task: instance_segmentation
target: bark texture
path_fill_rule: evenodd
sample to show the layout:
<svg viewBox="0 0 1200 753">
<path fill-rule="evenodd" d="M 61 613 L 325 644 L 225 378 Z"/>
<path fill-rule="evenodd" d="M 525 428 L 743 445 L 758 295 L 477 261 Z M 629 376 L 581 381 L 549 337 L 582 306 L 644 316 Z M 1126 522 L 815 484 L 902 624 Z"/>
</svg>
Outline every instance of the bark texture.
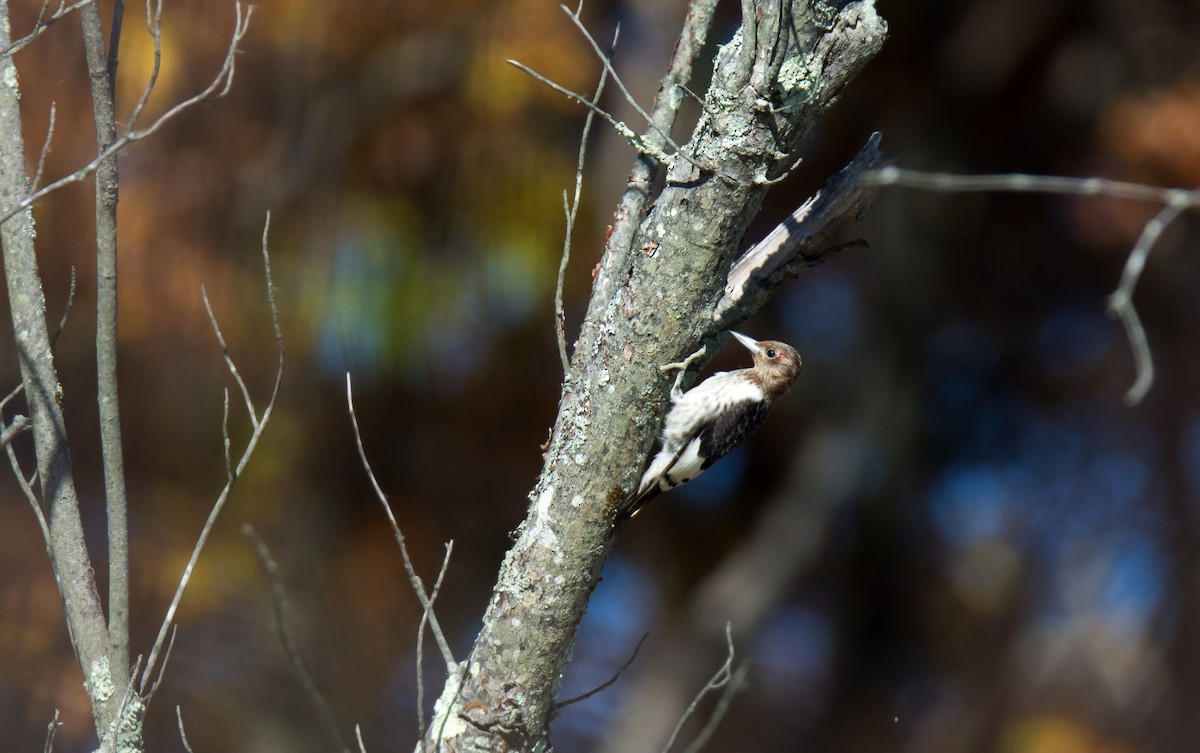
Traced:
<svg viewBox="0 0 1200 753">
<path fill-rule="evenodd" d="M 48 548 L 64 604 L 70 635 L 81 665 L 98 730 L 103 735 L 120 715 L 126 680 L 123 671 L 112 666 L 108 633 L 90 559 L 84 540 L 61 401 L 62 395 L 51 346 L 44 297 L 34 244 L 35 232 L 32 210 L 26 208 L 0 224 L 0 241 L 18 357 L 34 439 L 37 474 L 48 516 L 50 538 Z M 11 57 L 0 57 L 0 207 L 14 206 L 30 194 L 21 121 L 19 81 Z M 0 2 L 0 50 L 11 43 L 7 3 Z"/>
<path fill-rule="evenodd" d="M 758 211 L 771 180 L 791 167 L 840 91 L 882 45 L 887 28 L 870 1 L 843 3 L 768 0 L 742 4 L 757 11 L 718 53 L 704 111 L 690 139 L 668 167 L 665 184 L 648 211 L 650 180 L 645 157 L 639 158 L 603 255 L 562 396 L 543 472 L 530 496 L 532 505 L 503 564 L 471 656 L 448 678 L 425 744 L 428 750 L 481 751 L 532 750 L 545 745 L 557 684 L 568 661 L 575 634 L 615 534 L 610 512 L 635 484 L 665 413 L 672 375 L 661 373 L 658 365 L 680 360 L 750 314 L 765 296 L 716 322 L 714 314 L 748 225 Z M 655 113 L 684 95 L 675 87 L 680 50 L 699 49 L 708 28 L 696 30 L 696 10 L 707 3 L 693 5 Z"/>
</svg>

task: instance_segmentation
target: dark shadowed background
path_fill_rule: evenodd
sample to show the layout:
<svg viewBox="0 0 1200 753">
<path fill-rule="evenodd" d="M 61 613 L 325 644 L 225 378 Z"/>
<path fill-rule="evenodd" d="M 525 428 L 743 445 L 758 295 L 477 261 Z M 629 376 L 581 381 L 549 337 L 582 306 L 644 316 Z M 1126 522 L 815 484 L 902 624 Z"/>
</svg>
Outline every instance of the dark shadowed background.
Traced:
<svg viewBox="0 0 1200 753">
<path fill-rule="evenodd" d="M 1134 375 L 1129 346 L 1104 304 L 1152 207 L 1111 200 L 981 194 L 953 196 L 884 188 L 866 219 L 843 235 L 868 241 L 789 285 L 744 331 L 793 343 L 806 359 L 802 381 L 750 443 L 686 488 L 656 500 L 621 535 L 583 625 L 561 696 L 575 696 L 606 680 L 650 632 L 637 660 L 608 692 L 562 710 L 551 737 L 560 751 L 656 751 L 682 708 L 724 660 L 727 619 L 749 678 L 709 746 L 710 751 L 1000 751 L 1005 753 L 1191 751 L 1200 735 L 1200 526 L 1200 231 L 1187 216 L 1154 249 L 1137 295 L 1159 378 L 1142 406 L 1121 403 Z M 221 441 L 222 389 L 233 388 L 201 304 L 204 283 L 242 373 L 264 403 L 276 361 L 258 248 L 266 210 L 288 362 L 280 408 L 205 553 L 181 608 L 177 644 L 148 720 L 149 750 L 181 750 L 173 709 L 179 704 L 194 751 L 331 751 L 276 639 L 266 581 L 238 527 L 252 522 L 279 558 L 300 648 L 349 739 L 357 722 L 370 753 L 411 750 L 416 736 L 415 638 L 420 614 L 390 530 L 359 465 L 345 408 L 344 373 L 352 372 L 363 439 L 424 577 L 434 578 L 448 539 L 455 549 L 437 609 L 460 658 L 468 651 L 510 533 L 523 517 L 561 385 L 551 305 L 563 234 L 562 191 L 571 185 L 584 110 L 504 63 L 514 57 L 578 92 L 592 91 L 600 65 L 554 1 L 264 0 L 256 5 L 230 96 L 194 110 L 121 156 L 121 380 L 133 542 L 133 653 L 146 652 L 224 474 Z M 1190 188 L 1200 182 L 1200 5 L 1168 0 L 879 1 L 891 38 L 834 108 L 805 164 L 772 192 L 749 242 L 757 239 L 854 155 L 874 130 L 900 166 L 933 170 L 1096 175 Z M 7 750 L 39 750 L 55 707 L 63 713 L 56 751 L 92 750 L 92 725 L 42 540 L 12 476 L 0 486 L 0 736 Z M 57 350 L 88 535 L 102 548 L 104 525 L 95 404 L 92 187 L 64 189 L 36 206 L 50 317 L 59 316 L 74 266 L 80 289 Z M 54 101 L 58 123 L 45 174 L 53 179 L 87 162 L 95 150 L 79 22 L 71 16 L 18 55 L 32 165 Z M 156 112 L 204 87 L 219 66 L 234 18 L 232 2 L 168 0 Z M 682 2 L 589 2 L 583 17 L 601 41 L 622 29 L 613 64 L 643 105 L 651 100 L 683 15 Z M 606 227 L 634 154 L 617 136 L 596 128 L 566 287 L 568 333 L 579 322 Z M 127 8 L 117 91 L 126 113 L 142 90 L 152 56 L 138 3 Z M 2 384 L 19 381 L 10 331 L 0 333 Z M 432 648 L 426 655 L 426 707 L 444 680 Z M 40 2 L 13 3 L 14 35 L 31 26 Z M 603 106 L 641 128 L 611 87 Z M 726 2 L 718 39 L 729 38 L 739 4 Z M 249 435 L 244 414 L 231 415 L 234 444 Z M 747 364 L 731 346 L 716 368 Z"/>
</svg>

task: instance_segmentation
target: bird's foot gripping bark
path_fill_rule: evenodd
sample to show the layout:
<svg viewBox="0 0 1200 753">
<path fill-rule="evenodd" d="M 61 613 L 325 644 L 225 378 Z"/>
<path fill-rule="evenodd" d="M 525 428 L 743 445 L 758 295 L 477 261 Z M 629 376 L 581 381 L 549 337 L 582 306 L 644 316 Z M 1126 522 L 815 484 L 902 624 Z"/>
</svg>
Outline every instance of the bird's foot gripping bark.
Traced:
<svg viewBox="0 0 1200 753">
<path fill-rule="evenodd" d="M 664 372 L 674 370 L 678 370 L 678 374 L 671 390 L 671 399 L 673 403 L 678 402 L 683 397 L 682 383 L 688 369 L 692 363 L 706 354 L 707 350 L 707 345 L 702 345 L 699 349 L 688 356 L 683 361 L 670 363 L 660 366 L 660 370 Z"/>
</svg>

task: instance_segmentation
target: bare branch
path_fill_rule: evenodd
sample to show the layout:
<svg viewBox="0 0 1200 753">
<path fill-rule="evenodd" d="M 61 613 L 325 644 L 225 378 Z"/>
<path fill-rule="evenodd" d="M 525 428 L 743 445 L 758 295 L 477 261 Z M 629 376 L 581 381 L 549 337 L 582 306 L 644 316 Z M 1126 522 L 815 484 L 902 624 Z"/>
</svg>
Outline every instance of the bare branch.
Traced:
<svg viewBox="0 0 1200 753">
<path fill-rule="evenodd" d="M 267 241 L 269 226 L 269 213 L 264 228 L 262 250 L 268 302 L 270 306 L 279 354 L 278 366 L 270 398 L 260 418 L 254 422 L 252 434 L 241 454 L 232 474 L 219 494 L 199 535 L 160 628 L 141 679 L 141 685 L 144 690 L 150 675 L 154 670 L 168 631 L 174 625 L 174 617 L 202 550 L 236 482 L 247 466 L 268 423 L 277 401 L 285 365 L 285 352 L 271 272 Z M 237 373 L 231 361 L 226 354 L 226 361 L 232 373 Z M 221 339 L 213 318 L 214 329 Z"/>
<path fill-rule="evenodd" d="M 149 690 L 144 697 L 147 707 L 157 692 L 164 678 L 175 643 L 178 632 L 178 625 L 172 626 L 170 637 L 163 654 L 163 658 L 159 666 L 158 673 L 153 682 Z M 141 661 L 140 655 L 137 661 Z"/>
<path fill-rule="evenodd" d="M 43 288 L 34 241 L 36 233 L 31 211 L 20 211 L 0 221 L 0 246 L 3 250 L 4 275 L 27 408 L 35 438 L 33 449 L 45 512 L 48 534 L 47 550 L 64 607 L 68 628 L 101 736 L 119 699 L 107 692 L 114 684 L 108 629 L 84 535 L 67 436 L 62 387 L 52 350 Z M 4 148 L 0 150 L 0 206 L 12 206 L 30 193 L 20 109 L 19 77 L 11 57 L 0 57 L 0 132 L 4 137 Z M 8 3 L 0 3 L 0 48 L 9 46 Z"/>
<path fill-rule="evenodd" d="M 16 414 L 11 422 L 0 431 L 0 445 L 8 445 L 20 434 L 30 430 L 32 426 L 29 418 L 21 414 Z"/>
<path fill-rule="evenodd" d="M 775 288 L 807 267 L 818 264 L 839 247 L 825 247 L 825 242 L 835 228 L 865 212 L 876 191 L 863 178 L 886 160 L 879 148 L 880 133 L 874 133 L 861 151 L 846 167 L 830 178 L 825 187 L 806 201 L 758 243 L 746 251 L 733 265 L 728 273 L 725 291 L 714 311 L 713 318 L 722 330 L 736 325 L 750 312 L 756 310 Z"/>
<path fill-rule="evenodd" d="M 47 728 L 47 734 L 44 746 L 43 753 L 51 753 L 53 746 L 53 742 L 55 734 L 58 728 L 62 726 L 60 719 L 60 713 L 58 709 L 55 709 L 53 718 Z"/>
<path fill-rule="evenodd" d="M 0 57 L 9 57 L 25 47 L 41 35 L 52 25 L 63 17 L 79 9 L 96 2 L 96 0 L 80 0 L 68 6 L 60 4 L 58 9 L 48 18 L 45 14 L 49 5 L 49 0 L 44 1 L 32 31 L 0 50 Z"/>
<path fill-rule="evenodd" d="M 424 713 L 423 645 L 425 629 L 430 617 L 433 613 L 432 608 L 440 591 L 453 550 L 453 540 L 449 540 L 445 546 L 446 550 L 441 567 L 429 596 L 430 609 L 422 611 L 422 615 L 418 628 L 416 646 L 417 713 L 419 733 L 419 739 L 424 740 L 426 732 L 426 725 Z"/>
<path fill-rule="evenodd" d="M 1173 202 L 1165 207 L 1145 225 L 1142 233 L 1127 259 L 1118 288 L 1108 297 L 1108 312 L 1110 317 L 1119 319 L 1123 325 L 1133 353 L 1136 375 L 1135 381 L 1126 394 L 1124 400 L 1130 406 L 1140 403 L 1154 382 L 1154 369 L 1145 331 L 1132 301 L 1133 294 L 1149 253 L 1165 229 L 1188 206 L 1181 202 Z"/>
<path fill-rule="evenodd" d="M 52 102 L 50 108 L 47 130 L 39 156 L 34 176 L 31 182 L 32 185 L 37 185 L 41 181 L 44 169 L 46 159 L 51 149 L 56 118 L 56 103 Z"/>
<path fill-rule="evenodd" d="M 72 308 L 77 287 L 76 271 L 74 265 L 70 269 L 70 280 L 67 299 L 57 328 L 51 336 L 50 341 L 52 351 L 56 349 L 57 342 L 65 328 Z"/>
<path fill-rule="evenodd" d="M 706 169 L 683 151 L 679 145 L 672 139 L 668 130 L 662 130 L 655 122 L 651 115 L 643 109 L 629 91 L 611 64 L 611 55 L 604 52 L 579 18 L 579 10 L 573 12 L 563 4 L 559 7 L 566 13 L 588 42 L 603 65 L 605 70 L 611 77 L 635 112 L 645 120 L 650 128 L 654 131 L 679 155 L 698 168 L 702 170 Z"/>
<path fill-rule="evenodd" d="M 258 416 L 248 389 L 233 361 L 208 298 L 205 286 L 201 284 L 201 296 L 210 320 L 210 324 L 222 350 L 222 358 L 240 390 L 252 424 L 256 427 L 258 423 Z M 228 402 L 226 394 L 226 403 Z"/>
<path fill-rule="evenodd" d="M 33 511 L 48 547 L 51 541 L 50 530 L 44 512 L 33 488 L 33 481 L 26 478 L 10 442 L 4 446 L 8 455 L 14 475 Z"/>
<path fill-rule="evenodd" d="M 725 661 L 705 686 L 698 693 L 681 716 L 663 749 L 663 753 L 667 753 L 673 746 L 687 721 L 696 711 L 699 705 L 707 695 L 728 685 L 735 676 L 732 670 L 732 663 L 735 656 L 731 623 L 726 623 L 726 631 L 727 655 Z"/>
<path fill-rule="evenodd" d="M 1167 226 L 1183 212 L 1200 207 L 1200 190 L 1173 189 L 1099 178 L 1078 178 L 1021 174 L 979 175 L 960 175 L 915 171 L 888 166 L 861 176 L 864 183 L 880 186 L 892 185 L 943 192 L 974 192 L 985 191 L 1076 195 L 1085 197 L 1100 196 L 1164 204 L 1163 209 L 1145 225 L 1141 235 L 1128 256 L 1118 288 L 1108 297 L 1108 314 L 1122 323 L 1132 352 L 1136 376 L 1135 381 L 1123 398 L 1128 406 L 1138 405 L 1154 382 L 1154 367 L 1145 331 L 1131 299 L 1149 253 Z"/>
<path fill-rule="evenodd" d="M 742 664 L 733 674 L 728 683 L 724 687 L 712 714 L 701 731 L 689 746 L 685 749 L 684 753 L 698 753 L 708 741 L 726 714 L 734 697 L 741 689 L 749 672 L 748 664 Z"/>
<path fill-rule="evenodd" d="M 161 44 L 161 30 L 163 17 L 162 0 L 153 0 L 154 6 L 152 11 L 151 0 L 146 1 L 146 24 L 147 32 L 151 36 L 153 47 L 153 63 L 144 88 L 128 120 L 128 129 L 133 129 L 137 121 L 144 109 L 156 85 L 161 68 L 162 49 Z M 237 12 L 240 19 L 240 4 Z"/>
<path fill-rule="evenodd" d="M 1166 204 L 1182 199 L 1190 205 L 1200 201 L 1200 191 L 1165 188 L 1093 177 L 1080 178 L 1023 174 L 966 175 L 926 172 L 887 166 L 862 175 L 861 180 L 869 185 L 884 186 L 897 186 L 942 192 L 1007 192 L 1065 194 L 1085 196 L 1103 196 Z"/>
<path fill-rule="evenodd" d="M 11 390 L 4 398 L 0 399 L 0 413 L 2 413 L 15 398 L 23 392 L 24 387 L 23 382 Z"/>
<path fill-rule="evenodd" d="M 581 695 L 554 704 L 554 710 L 557 711 L 565 707 L 588 699 L 612 686 L 619 678 L 635 661 L 643 645 L 649 636 L 648 631 L 640 638 L 628 660 L 616 671 L 610 679 L 593 689 Z"/>
<path fill-rule="evenodd" d="M 400 548 L 405 569 L 415 594 L 429 620 L 429 624 L 447 667 L 447 673 L 453 673 L 456 662 L 432 607 L 432 603 L 419 576 L 417 575 L 408 552 L 405 539 L 392 511 L 386 496 L 379 485 L 374 474 L 364 449 L 354 408 L 350 374 L 347 372 L 346 381 L 348 410 L 354 433 L 359 456 L 374 491 L 384 510 Z"/>
<path fill-rule="evenodd" d="M 186 736 L 183 722 L 181 714 L 181 708 L 177 704 L 176 709 L 178 725 L 181 741 L 186 753 L 194 753 Z"/>
<path fill-rule="evenodd" d="M 0 223 L 29 208 L 40 199 L 66 185 L 82 181 L 94 172 L 103 161 L 129 144 L 146 138 L 156 132 L 165 124 L 186 110 L 200 103 L 224 96 L 229 90 L 234 75 L 237 47 L 247 32 L 253 7 L 245 8 L 238 2 L 235 26 L 224 62 L 216 75 L 204 90 L 174 105 L 144 128 L 127 130 L 87 164 L 74 172 L 30 193 L 4 210 L 0 215 Z"/>
<path fill-rule="evenodd" d="M 231 441 L 228 429 L 229 409 L 229 392 L 226 387 L 223 391 L 222 434 L 223 453 L 227 478 L 227 483 L 231 483 L 235 480 L 235 476 L 232 464 L 231 455 Z"/>
<path fill-rule="evenodd" d="M 111 726 L 111 733 L 114 743 L 118 743 L 123 736 L 129 734 L 132 728 L 140 726 L 145 710 L 145 701 L 136 692 L 136 681 L 143 657 L 139 655 L 136 662 L 129 672 L 125 690 L 110 722 Z M 136 739 L 140 739 L 140 734 L 132 736 Z"/>
<path fill-rule="evenodd" d="M 44 541 L 49 549 L 51 543 L 50 530 L 42 507 L 33 488 L 31 480 L 27 479 L 12 446 L 12 441 L 18 434 L 14 433 L 3 445 L 9 459 L 12 470 L 16 479 L 32 509 L 43 535 Z M 4 420 L 4 411 L 8 404 L 24 390 L 21 383 L 0 401 L 0 421 Z M 25 418 L 19 413 L 10 426 L 16 426 L 18 418 Z M 26 419 L 31 429 L 33 423 Z"/>
<path fill-rule="evenodd" d="M 299 648 L 289 630 L 286 616 L 287 608 L 287 594 L 279 574 L 279 566 L 264 541 L 250 524 L 242 524 L 241 531 L 251 545 L 268 582 L 277 635 L 293 673 L 319 717 L 326 732 L 337 749 L 345 753 L 350 753 L 338 729 L 336 718 L 328 702 L 309 673 L 300 654 Z"/>
<path fill-rule="evenodd" d="M 669 164 L 672 157 L 660 148 L 652 145 L 642 136 L 633 131 L 629 126 L 622 121 L 618 121 L 610 114 L 593 103 L 587 98 L 558 84 L 524 64 L 513 59 L 508 59 L 507 62 L 545 85 L 584 106 L 590 111 L 606 120 L 618 134 L 634 147 L 639 153 L 647 155 L 662 164 Z M 677 145 L 670 143 L 673 147 Z"/>
<path fill-rule="evenodd" d="M 565 315 L 563 299 L 564 280 L 570 258 L 571 244 L 575 222 L 579 206 L 588 141 L 595 113 L 589 110 L 582 130 L 578 155 L 573 198 L 569 201 L 565 190 L 563 194 L 564 208 L 566 219 L 563 250 L 558 271 L 555 295 L 555 323 L 560 357 L 565 377 L 570 374 L 570 366 L 567 350 L 565 328 Z M 607 65 L 602 72 L 595 92 L 591 101 L 593 105 L 598 104 L 606 84 L 609 69 Z M 611 47 L 615 47 L 619 37 L 618 25 Z"/>
<path fill-rule="evenodd" d="M 833 17 L 818 16 L 814 4 L 766 0 L 759 4 L 775 26 L 759 25 L 753 86 L 733 86 L 743 37 L 739 34 L 720 48 L 708 95 L 715 116 L 701 115 L 684 150 L 715 167 L 708 175 L 677 158 L 664 182 L 655 181 L 655 167 L 645 155 L 638 156 L 596 274 L 569 384 L 563 388 L 551 441 L 524 520 L 498 574 L 462 683 L 449 681 L 438 702 L 429 738 L 444 724 L 448 743 L 457 750 L 530 749 L 546 746 L 548 716 L 581 619 L 615 535 L 611 511 L 627 493 L 659 427 L 670 379 L 658 372 L 658 363 L 681 358 L 715 332 L 710 315 L 726 283 L 724 272 L 768 188 L 756 178 L 778 174 L 810 140 L 819 119 L 846 84 L 881 46 L 887 30 L 869 0 L 844 4 Z M 699 57 L 711 20 L 711 2 L 692 2 L 645 140 L 660 143 L 686 96 L 676 85 Z M 805 74 L 783 80 L 762 75 L 772 60 Z M 771 100 L 790 102 L 803 96 L 807 105 L 780 115 L 771 111 Z M 625 421 L 614 430 L 596 418 L 603 415 Z"/>
<path fill-rule="evenodd" d="M 129 542 L 128 511 L 120 417 L 117 360 L 117 213 L 118 191 L 117 157 L 115 152 L 98 165 L 95 174 L 96 302 L 96 359 L 99 430 L 103 464 L 109 560 L 109 587 L 108 622 L 113 666 L 124 672 L 129 667 Z M 107 50 L 99 5 L 89 5 L 80 14 L 89 77 L 98 153 L 103 151 L 116 140 L 115 81 L 112 73 L 117 53 L 116 49 Z M 118 14 L 112 33 L 118 36 L 120 23 Z"/>
</svg>

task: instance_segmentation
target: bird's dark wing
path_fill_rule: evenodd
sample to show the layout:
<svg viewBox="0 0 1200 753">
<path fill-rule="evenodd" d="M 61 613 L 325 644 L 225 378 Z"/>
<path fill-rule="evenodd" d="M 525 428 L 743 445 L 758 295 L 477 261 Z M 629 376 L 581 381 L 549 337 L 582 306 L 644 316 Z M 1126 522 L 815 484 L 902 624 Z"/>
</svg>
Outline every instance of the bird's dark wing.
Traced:
<svg viewBox="0 0 1200 753">
<path fill-rule="evenodd" d="M 702 469 L 706 469 L 739 445 L 764 421 L 768 411 L 768 403 L 761 401 L 748 401 L 731 407 L 719 415 L 716 421 L 702 428 L 697 435 L 701 438 L 700 455 L 703 459 Z"/>
</svg>

